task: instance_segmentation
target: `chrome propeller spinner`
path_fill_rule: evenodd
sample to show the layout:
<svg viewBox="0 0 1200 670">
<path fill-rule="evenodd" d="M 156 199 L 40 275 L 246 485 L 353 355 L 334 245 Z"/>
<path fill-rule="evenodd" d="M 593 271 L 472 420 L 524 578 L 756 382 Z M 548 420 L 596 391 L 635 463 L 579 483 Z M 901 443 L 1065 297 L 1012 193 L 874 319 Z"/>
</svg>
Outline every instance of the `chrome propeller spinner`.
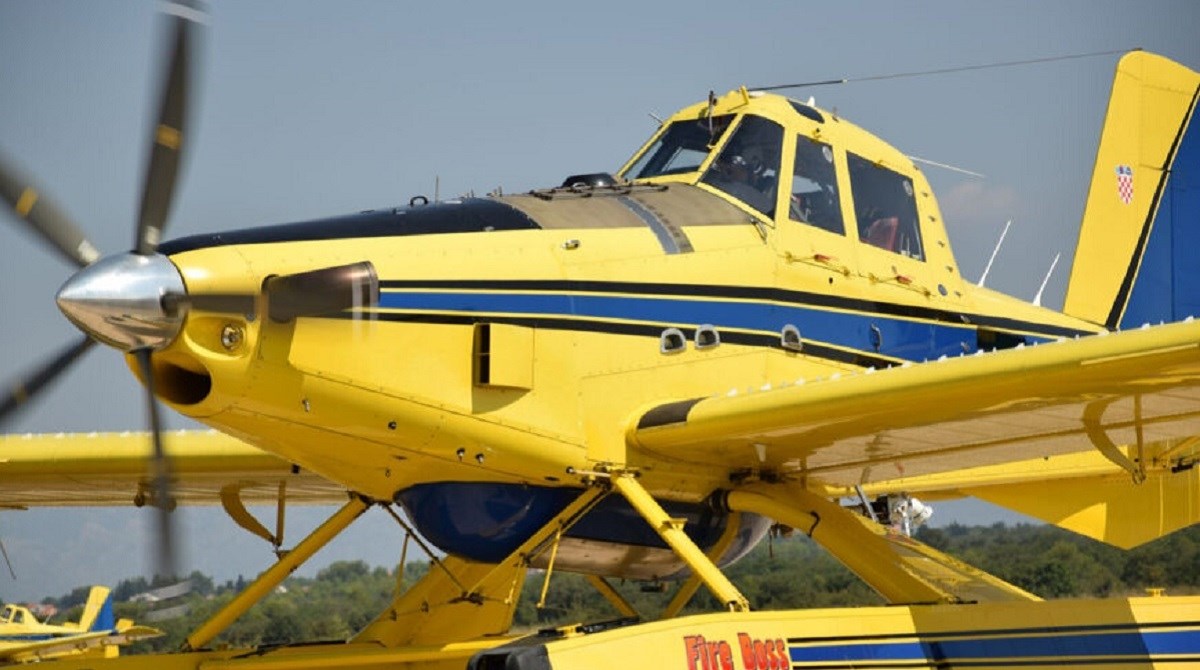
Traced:
<svg viewBox="0 0 1200 670">
<path fill-rule="evenodd" d="M 129 252 L 105 257 L 79 271 L 67 281 L 57 293 L 56 300 L 59 308 L 70 321 L 94 339 L 127 353 L 140 349 L 159 350 L 171 342 L 180 331 L 187 305 L 168 310 L 164 298 L 168 295 L 181 295 L 185 293 L 184 283 L 177 268 L 166 257 L 159 254 L 145 255 Z"/>
</svg>

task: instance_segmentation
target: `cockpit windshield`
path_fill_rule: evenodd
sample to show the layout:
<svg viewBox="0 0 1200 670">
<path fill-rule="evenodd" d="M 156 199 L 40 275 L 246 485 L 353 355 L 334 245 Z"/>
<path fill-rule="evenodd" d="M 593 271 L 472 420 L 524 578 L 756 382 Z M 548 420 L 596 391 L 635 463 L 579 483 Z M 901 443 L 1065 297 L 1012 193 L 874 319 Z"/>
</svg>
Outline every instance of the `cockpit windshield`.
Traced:
<svg viewBox="0 0 1200 670">
<path fill-rule="evenodd" d="M 770 218 L 774 217 L 780 169 L 780 151 L 783 135 L 783 127 L 768 119 L 747 114 L 702 179 L 703 183 L 713 186 L 736 198 Z"/>
<path fill-rule="evenodd" d="M 712 146 L 718 143 L 733 119 L 734 115 L 721 115 L 712 117 L 672 123 L 622 176 L 628 180 L 691 172 L 696 171 L 707 156 Z"/>
<path fill-rule="evenodd" d="M 6 605 L 0 615 L 0 623 L 13 624 L 22 624 L 26 623 L 24 615 L 24 611 L 11 605 Z"/>
</svg>

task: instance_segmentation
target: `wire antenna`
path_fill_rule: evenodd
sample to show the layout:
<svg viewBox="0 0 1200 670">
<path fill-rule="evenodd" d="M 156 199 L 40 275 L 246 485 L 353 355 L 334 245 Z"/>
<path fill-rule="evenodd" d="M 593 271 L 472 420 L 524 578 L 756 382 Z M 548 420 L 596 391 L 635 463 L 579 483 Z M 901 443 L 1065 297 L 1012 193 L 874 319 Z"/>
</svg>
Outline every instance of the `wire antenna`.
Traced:
<svg viewBox="0 0 1200 670">
<path fill-rule="evenodd" d="M 979 178 L 986 178 L 986 175 L 948 164 L 926 159 L 912 155 L 905 156 L 915 162 L 936 167 Z"/>
<path fill-rule="evenodd" d="M 801 88 L 858 82 L 875 81 L 936 75 L 978 70 L 1020 66 L 1125 53 L 1129 51 L 1141 51 L 1141 46 L 1131 49 L 1125 49 L 1055 56 L 1030 59 L 961 66 L 920 71 L 915 71 L 851 78 L 829 79 L 798 83 L 751 88 L 757 91 L 769 91 L 793 88 Z"/>
</svg>

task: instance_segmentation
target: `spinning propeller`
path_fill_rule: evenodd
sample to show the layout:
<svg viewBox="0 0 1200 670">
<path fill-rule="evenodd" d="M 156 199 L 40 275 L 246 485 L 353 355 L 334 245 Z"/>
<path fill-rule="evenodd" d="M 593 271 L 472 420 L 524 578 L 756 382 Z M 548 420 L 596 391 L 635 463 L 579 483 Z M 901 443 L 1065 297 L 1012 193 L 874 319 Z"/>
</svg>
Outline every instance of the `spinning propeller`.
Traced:
<svg viewBox="0 0 1200 670">
<path fill-rule="evenodd" d="M 132 251 L 104 258 L 69 217 L 7 161 L 0 157 L 0 196 L 44 241 L 81 270 L 68 280 L 57 296 L 60 309 L 86 336 L 61 351 L 25 377 L 10 385 L 10 392 L 0 402 L 0 428 L 9 421 L 22 406 L 66 370 L 98 340 L 133 355 L 147 387 L 148 422 L 153 444 L 153 485 L 159 509 L 157 571 L 164 576 L 175 574 L 174 543 L 167 502 L 171 500 L 169 467 L 163 451 L 151 360 L 153 351 L 171 342 L 184 316 L 180 299 L 168 310 L 162 297 L 168 293 L 186 296 L 181 276 L 168 259 L 155 252 L 167 221 L 187 138 L 189 72 L 197 29 L 205 14 L 195 3 L 180 0 L 166 8 L 172 37 L 159 110 L 151 135 L 152 145 L 145 177 L 140 212 Z"/>
<path fill-rule="evenodd" d="M 60 289 L 55 299 L 62 313 L 86 335 L 7 388 L 11 389 L 0 401 L 0 430 L 35 395 L 57 378 L 98 341 L 132 356 L 147 390 L 148 425 L 153 445 L 152 474 L 155 505 L 158 509 L 157 573 L 164 576 L 175 575 L 174 542 L 169 512 L 172 508 L 170 469 L 163 448 L 152 361 L 155 352 L 169 345 L 179 333 L 189 309 L 244 315 L 256 312 L 259 296 L 252 294 L 205 293 L 189 294 L 177 266 L 157 249 L 167 222 L 188 136 L 190 61 L 204 13 L 194 0 L 177 0 L 166 9 L 172 41 L 143 185 L 141 205 L 132 251 L 103 257 L 70 218 L 0 155 L 0 197 L 48 244 L 79 269 Z M 378 304 L 379 284 L 373 265 L 366 261 L 267 278 L 263 283 L 269 320 L 282 324 L 300 317 L 335 313 L 365 307 Z"/>
</svg>

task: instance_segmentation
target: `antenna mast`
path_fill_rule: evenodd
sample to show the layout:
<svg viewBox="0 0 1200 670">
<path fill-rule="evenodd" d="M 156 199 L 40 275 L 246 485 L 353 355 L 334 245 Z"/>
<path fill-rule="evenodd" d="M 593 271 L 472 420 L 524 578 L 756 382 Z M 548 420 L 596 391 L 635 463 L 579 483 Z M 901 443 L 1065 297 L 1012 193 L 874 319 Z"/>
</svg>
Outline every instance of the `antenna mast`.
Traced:
<svg viewBox="0 0 1200 670">
<path fill-rule="evenodd" d="M 1062 253 L 1057 253 L 1049 269 L 1046 274 L 1038 291 L 1032 302 L 1033 305 L 1040 307 L 1043 293 Z"/>
<path fill-rule="evenodd" d="M 993 250 L 984 270 L 977 283 L 977 286 L 983 287 L 995 259 L 1004 241 L 1006 235 L 1012 222 L 1010 218 L 1007 222 Z"/>
</svg>

